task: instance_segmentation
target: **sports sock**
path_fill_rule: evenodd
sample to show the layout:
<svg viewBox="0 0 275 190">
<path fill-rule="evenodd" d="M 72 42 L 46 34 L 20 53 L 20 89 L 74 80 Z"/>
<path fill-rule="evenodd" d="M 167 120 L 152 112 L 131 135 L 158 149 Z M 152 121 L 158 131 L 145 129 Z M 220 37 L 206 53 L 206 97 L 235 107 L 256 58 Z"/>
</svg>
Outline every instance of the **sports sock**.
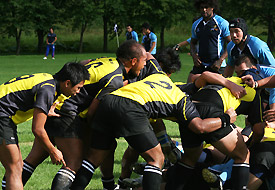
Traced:
<svg viewBox="0 0 275 190">
<path fill-rule="evenodd" d="M 30 178 L 34 171 L 36 167 L 32 166 L 31 164 L 24 160 L 23 163 L 22 179 L 23 186 L 24 185 L 25 185 Z"/>
<path fill-rule="evenodd" d="M 143 179 L 142 183 L 143 187 L 144 190 L 159 190 L 160 188 L 162 178 L 162 174 L 161 169 L 155 166 L 147 164 L 145 167 L 144 172 Z"/>
<path fill-rule="evenodd" d="M 232 184 L 233 190 L 242 190 L 247 189 L 247 186 L 249 178 L 249 164 L 245 163 L 237 163 L 239 164 L 234 163 L 233 165 L 231 177 L 232 181 Z"/>
<path fill-rule="evenodd" d="M 73 182 L 75 178 L 75 176 L 74 172 L 68 169 L 62 168 L 57 172 L 57 173 L 54 178 L 52 184 L 51 189 L 54 190 L 69 190 L 69 189 Z"/>
<path fill-rule="evenodd" d="M 5 190 L 6 186 L 6 177 L 4 176 L 2 180 L 2 190 Z"/>
<path fill-rule="evenodd" d="M 89 183 L 94 173 L 95 169 L 96 169 L 92 163 L 87 160 L 83 160 L 82 163 L 82 164 L 75 177 L 75 179 L 71 187 L 71 190 L 84 190 L 85 188 Z"/>
<path fill-rule="evenodd" d="M 194 171 L 194 167 L 190 166 L 187 165 L 180 162 L 177 163 L 168 169 L 167 174 L 167 183 L 165 189 L 168 190 L 182 190 L 186 185 L 188 181 L 193 175 L 195 170 Z"/>
<path fill-rule="evenodd" d="M 114 190 L 114 189 L 116 186 L 114 180 L 114 176 L 110 177 L 103 177 L 101 178 L 103 185 L 104 188 L 108 190 Z"/>
</svg>

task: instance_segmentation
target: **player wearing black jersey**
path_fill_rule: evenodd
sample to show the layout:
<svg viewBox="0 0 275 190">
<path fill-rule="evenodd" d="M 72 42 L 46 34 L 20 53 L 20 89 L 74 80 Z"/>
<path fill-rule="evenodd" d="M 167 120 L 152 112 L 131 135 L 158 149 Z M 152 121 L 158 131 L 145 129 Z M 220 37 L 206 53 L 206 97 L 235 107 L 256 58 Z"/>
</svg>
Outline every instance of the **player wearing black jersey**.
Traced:
<svg viewBox="0 0 275 190">
<path fill-rule="evenodd" d="M 62 93 L 66 96 L 71 96 L 79 93 L 80 89 L 83 85 L 85 80 L 89 79 L 89 74 L 85 67 L 77 63 L 67 63 L 60 71 L 53 76 L 49 74 L 43 73 L 27 75 L 12 79 L 0 86 L 0 128 L 1 132 L 0 137 L 0 160 L 6 171 L 6 188 L 19 190 L 23 188 L 21 177 L 22 171 L 22 158 L 18 144 L 17 129 L 16 125 L 29 119 L 33 116 L 32 130 L 36 138 L 43 148 L 47 151 L 51 158 L 53 164 L 62 164 L 66 165 L 61 152 L 51 143 L 47 134 L 44 128 L 48 112 L 56 97 Z"/>
<path fill-rule="evenodd" d="M 101 101 L 92 123 L 93 132 L 91 140 L 91 147 L 88 155 L 83 162 L 81 167 L 77 173 L 76 178 L 72 186 L 73 190 L 84 189 L 88 184 L 95 170 L 102 162 L 109 152 L 110 148 L 115 142 L 115 138 L 121 137 L 125 137 L 130 146 L 137 150 L 146 161 L 147 165 L 144 171 L 143 188 L 152 190 L 160 188 L 161 176 L 161 169 L 163 162 L 163 155 L 159 144 L 150 126 L 148 118 L 176 117 L 178 121 L 185 127 L 190 129 L 195 132 L 204 133 L 210 132 L 218 129 L 222 126 L 226 126 L 236 118 L 234 114 L 230 113 L 231 117 L 227 114 L 220 115 L 222 119 L 218 118 L 210 118 L 202 120 L 188 96 L 175 86 L 171 79 L 164 74 L 160 73 L 158 74 L 153 74 L 140 81 L 125 86 L 115 91 L 108 95 Z M 104 119 L 107 115 L 109 116 L 108 120 Z"/>
<path fill-rule="evenodd" d="M 63 153 L 67 166 L 63 166 L 59 171 L 53 180 L 52 189 L 68 189 L 74 179 L 75 172 L 77 171 L 81 164 L 83 151 L 83 126 L 86 125 L 86 119 L 87 115 L 92 116 L 99 101 L 107 94 L 121 87 L 125 84 L 130 83 L 135 81 L 137 76 L 144 77 L 152 73 L 157 72 L 162 69 L 149 53 L 146 53 L 143 47 L 133 40 L 128 40 L 121 45 L 117 52 L 117 58 L 101 58 L 89 61 L 86 61 L 85 67 L 87 68 L 91 76 L 89 80 L 85 81 L 84 87 L 77 96 L 64 100 L 59 99 L 55 111 L 55 112 L 62 117 L 51 117 L 47 119 L 46 130 L 53 141 L 60 149 Z M 29 178 L 36 167 L 38 165 L 49 155 L 40 148 L 39 144 L 35 143 L 31 152 L 25 160 L 24 163 L 27 169 L 23 171 L 23 181 L 26 182 Z M 113 181 L 112 172 L 110 173 L 103 172 L 103 176 L 102 181 Z M 113 189 L 115 183 L 103 183 L 105 189 Z M 88 108 L 91 104 L 92 111 L 88 112 Z M 113 159 L 111 156 L 107 158 Z M 81 112 L 80 116 L 77 115 Z M 147 61 L 145 66 L 146 59 Z"/>
</svg>

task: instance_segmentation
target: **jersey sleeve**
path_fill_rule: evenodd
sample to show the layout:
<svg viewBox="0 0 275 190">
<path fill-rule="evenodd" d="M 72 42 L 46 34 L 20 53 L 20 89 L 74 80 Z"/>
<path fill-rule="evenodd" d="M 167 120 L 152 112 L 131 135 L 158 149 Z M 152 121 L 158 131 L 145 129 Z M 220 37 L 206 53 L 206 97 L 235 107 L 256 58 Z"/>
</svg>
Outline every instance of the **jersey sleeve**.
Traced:
<svg viewBox="0 0 275 190">
<path fill-rule="evenodd" d="M 275 60 L 270 50 L 267 45 L 267 44 L 264 43 L 260 49 L 259 50 L 257 54 L 257 56 L 261 65 L 266 65 L 266 66 L 270 65 L 275 66 Z"/>
<path fill-rule="evenodd" d="M 194 22 L 192 26 L 191 33 L 192 34 L 191 38 L 198 39 L 197 35 L 196 34 L 195 30 L 197 23 L 198 22 Z"/>
<path fill-rule="evenodd" d="M 231 52 L 234 44 L 231 40 L 231 42 L 229 42 L 227 46 L 228 58 L 227 65 L 232 66 L 234 66 L 234 63 L 233 58 L 231 54 Z"/>
<path fill-rule="evenodd" d="M 97 97 L 100 101 L 106 94 L 108 94 L 122 87 L 123 85 L 123 83 L 122 74 L 118 73 L 116 75 L 115 73 L 112 77 L 108 78 L 102 78 L 100 82 L 103 87 L 102 88 L 98 93 L 96 96 L 96 99 Z"/>
<path fill-rule="evenodd" d="M 151 42 L 157 42 L 157 36 L 153 33 L 151 36 Z"/>
<path fill-rule="evenodd" d="M 145 39 L 144 41 L 145 37 L 145 34 L 142 39 L 142 43 L 144 43 Z"/>
<path fill-rule="evenodd" d="M 138 42 L 139 42 L 138 36 L 136 32 L 134 30 L 132 34 L 134 40 Z"/>
<path fill-rule="evenodd" d="M 224 38 L 228 36 L 230 36 L 229 25 L 228 21 L 224 20 L 221 24 L 220 28 L 221 26 L 221 32 L 222 30 L 221 35 L 223 38 Z"/>
<path fill-rule="evenodd" d="M 35 108 L 39 108 L 39 109 L 43 110 L 44 113 L 47 114 L 55 99 L 55 86 L 53 84 L 49 84 L 48 83 L 41 85 L 41 86 L 37 91 L 35 96 L 34 107 Z"/>
</svg>

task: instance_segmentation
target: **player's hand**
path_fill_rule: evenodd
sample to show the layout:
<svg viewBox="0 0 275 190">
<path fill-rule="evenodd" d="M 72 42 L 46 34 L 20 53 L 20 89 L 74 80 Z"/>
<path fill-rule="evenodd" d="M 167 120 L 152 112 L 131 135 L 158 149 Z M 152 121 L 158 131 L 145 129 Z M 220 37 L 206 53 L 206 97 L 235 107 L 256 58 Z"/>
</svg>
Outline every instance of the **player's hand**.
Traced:
<svg viewBox="0 0 275 190">
<path fill-rule="evenodd" d="M 177 44 L 173 47 L 173 51 L 174 50 L 178 51 L 180 47 L 179 44 Z"/>
<path fill-rule="evenodd" d="M 194 64 L 195 65 L 193 66 L 200 67 L 202 63 L 200 59 L 199 58 L 199 57 L 195 52 L 192 56 Z"/>
<path fill-rule="evenodd" d="M 216 60 L 211 67 L 211 69 L 217 72 L 218 72 L 221 66 L 222 62 L 220 60 Z"/>
<path fill-rule="evenodd" d="M 127 80 L 123 81 L 123 86 L 126 86 L 129 82 L 130 81 Z"/>
<path fill-rule="evenodd" d="M 275 122 L 274 121 L 272 122 L 266 122 L 266 126 L 267 128 L 271 128 L 275 129 Z"/>
<path fill-rule="evenodd" d="M 252 76 L 251 75 L 247 75 L 242 77 L 241 76 L 242 81 L 250 87 L 254 88 L 255 86 L 255 82 Z"/>
<path fill-rule="evenodd" d="M 55 147 L 52 153 L 50 153 L 50 157 L 53 164 L 60 165 L 64 164 L 62 165 L 66 166 L 66 164 L 64 160 L 62 152 L 56 148 Z"/>
<path fill-rule="evenodd" d="M 49 111 L 48 114 L 49 117 L 54 117 L 52 116 L 56 117 L 60 117 L 62 115 L 56 114 L 58 113 L 54 113 L 56 112 L 54 111 L 56 107 L 59 102 L 54 102 Z"/>
<path fill-rule="evenodd" d="M 264 121 L 271 122 L 275 122 L 275 110 L 267 110 L 266 112 L 265 110 L 263 114 L 265 115 L 263 117 Z"/>
<path fill-rule="evenodd" d="M 241 98 L 247 94 L 247 93 L 244 87 L 242 86 L 240 86 L 232 82 L 229 83 L 230 85 L 229 89 L 234 96 L 238 99 Z"/>
<path fill-rule="evenodd" d="M 228 109 L 225 113 L 229 115 L 230 117 L 230 123 L 234 123 L 235 122 L 237 118 L 237 114 L 233 108 L 232 107 Z"/>
</svg>

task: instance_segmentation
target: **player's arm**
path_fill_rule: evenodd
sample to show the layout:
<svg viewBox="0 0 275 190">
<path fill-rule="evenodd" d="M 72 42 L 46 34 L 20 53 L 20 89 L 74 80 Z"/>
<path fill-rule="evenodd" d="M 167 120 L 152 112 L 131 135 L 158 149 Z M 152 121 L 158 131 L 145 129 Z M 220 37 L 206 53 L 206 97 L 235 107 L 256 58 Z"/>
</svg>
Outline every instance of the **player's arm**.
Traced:
<svg viewBox="0 0 275 190">
<path fill-rule="evenodd" d="M 196 44 L 198 43 L 198 40 L 194 38 L 191 38 L 190 47 L 190 53 L 193 59 L 194 65 L 198 67 L 199 66 L 201 65 L 201 61 L 198 56 L 196 48 Z"/>
<path fill-rule="evenodd" d="M 219 74 L 206 71 L 205 71 L 196 79 L 194 83 L 197 88 L 200 88 L 208 84 L 214 84 L 223 86 L 229 89 L 233 95 L 237 98 L 240 98 L 246 95 L 246 91 L 243 87 L 236 84 L 231 81 L 228 80 L 221 75 Z"/>
<path fill-rule="evenodd" d="M 156 46 L 156 42 L 152 42 L 152 45 L 149 51 L 149 53 L 151 53 L 155 47 Z"/>
<path fill-rule="evenodd" d="M 218 60 L 214 62 L 215 63 L 211 66 L 214 70 L 218 71 L 220 69 L 222 62 L 226 59 L 228 55 L 227 48 L 224 48 L 224 52 L 223 53 Z M 225 38 L 225 42 L 227 42 L 223 45 L 225 45 L 231 41 L 231 39 L 230 35 L 226 37 Z"/>
<path fill-rule="evenodd" d="M 54 41 L 51 43 L 53 44 L 57 41 L 57 37 L 55 37 Z"/>
<path fill-rule="evenodd" d="M 42 109 L 38 108 L 34 108 L 33 118 L 32 127 L 32 131 L 35 136 L 39 141 L 41 144 L 50 155 L 51 159 L 53 164 L 58 164 L 56 165 L 63 164 L 65 167 L 66 165 L 66 164 L 63 158 L 63 156 L 61 152 L 56 148 L 54 146 L 51 142 L 48 136 L 44 127 L 47 117 L 47 116 Z"/>
<path fill-rule="evenodd" d="M 188 126 L 190 130 L 197 134 L 209 133 L 217 130 L 221 128 L 221 127 L 225 127 L 236 121 L 237 115 L 233 108 L 229 108 L 224 115 L 222 115 L 218 118 L 210 118 L 202 119 L 198 117 L 192 119 Z"/>
<path fill-rule="evenodd" d="M 253 77 L 251 75 L 248 75 L 241 77 L 242 81 L 246 83 L 249 86 L 253 88 L 261 88 L 259 87 L 268 88 L 275 88 L 275 75 L 269 77 L 256 81 L 254 81 Z"/>
</svg>

